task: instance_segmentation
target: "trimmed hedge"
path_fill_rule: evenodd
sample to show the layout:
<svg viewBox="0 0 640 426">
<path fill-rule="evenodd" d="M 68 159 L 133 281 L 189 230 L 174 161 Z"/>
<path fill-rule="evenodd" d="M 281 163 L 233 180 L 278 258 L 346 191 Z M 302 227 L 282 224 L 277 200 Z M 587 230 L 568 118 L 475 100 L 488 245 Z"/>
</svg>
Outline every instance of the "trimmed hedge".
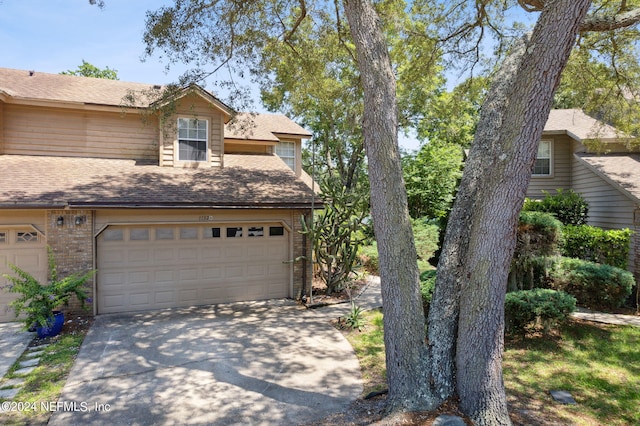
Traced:
<svg viewBox="0 0 640 426">
<path fill-rule="evenodd" d="M 585 225 L 576 226 L 568 225 L 564 229 L 564 241 L 562 249 L 563 256 L 577 258 L 610 265 L 623 269 L 627 269 L 632 231 L 628 229 L 614 230 L 605 230 L 601 228 Z"/>
<path fill-rule="evenodd" d="M 505 327 L 507 332 L 517 334 L 526 334 L 527 330 L 535 328 L 539 323 L 543 326 L 545 331 L 548 331 L 559 322 L 566 320 L 571 313 L 575 311 L 576 305 L 576 299 L 572 296 L 563 292 L 549 289 L 535 289 L 533 290 L 524 290 L 507 293 L 505 300 Z"/>
<path fill-rule="evenodd" d="M 621 306 L 629 295 L 634 284 L 633 275 L 628 271 L 605 264 L 600 264 L 575 258 L 559 257 L 552 261 L 548 274 L 553 289 L 564 291 L 574 296 L 581 306 L 597 309 L 613 309 Z"/>
<path fill-rule="evenodd" d="M 540 263 L 542 256 L 558 255 L 560 246 L 562 242 L 562 223 L 551 214 L 542 212 L 522 211 L 519 218 L 516 246 L 509 276 L 509 291 L 529 289 L 539 286 L 536 282 L 541 267 L 544 274 L 544 264 Z"/>
<path fill-rule="evenodd" d="M 526 199 L 523 208 L 526 211 L 537 211 L 551 213 L 565 225 L 581 225 L 586 223 L 588 215 L 588 203 L 581 195 L 571 190 L 565 191 L 559 188 L 553 196 L 544 190 L 545 198 L 541 200 L 536 200 Z"/>
</svg>

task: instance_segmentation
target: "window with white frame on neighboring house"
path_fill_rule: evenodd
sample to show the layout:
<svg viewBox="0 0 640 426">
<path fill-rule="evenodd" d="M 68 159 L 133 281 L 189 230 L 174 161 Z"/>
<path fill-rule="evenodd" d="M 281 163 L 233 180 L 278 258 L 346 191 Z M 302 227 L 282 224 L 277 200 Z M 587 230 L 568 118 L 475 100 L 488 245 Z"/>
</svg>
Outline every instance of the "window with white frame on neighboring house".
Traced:
<svg viewBox="0 0 640 426">
<path fill-rule="evenodd" d="M 277 143 L 275 152 L 291 169 L 295 171 L 295 143 L 288 141 L 281 141 Z"/>
<path fill-rule="evenodd" d="M 546 140 L 542 140 L 539 145 L 533 171 L 533 175 L 551 175 L 552 171 L 552 141 Z"/>
<path fill-rule="evenodd" d="M 178 118 L 178 161 L 207 161 L 207 149 L 208 143 L 207 120 L 202 120 L 190 118 Z"/>
</svg>

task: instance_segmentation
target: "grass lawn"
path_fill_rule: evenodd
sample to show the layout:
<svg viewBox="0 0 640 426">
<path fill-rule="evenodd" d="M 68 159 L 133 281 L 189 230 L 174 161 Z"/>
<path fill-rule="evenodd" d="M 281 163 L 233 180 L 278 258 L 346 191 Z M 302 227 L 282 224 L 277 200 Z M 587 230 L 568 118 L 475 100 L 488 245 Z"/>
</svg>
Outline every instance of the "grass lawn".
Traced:
<svg viewBox="0 0 640 426">
<path fill-rule="evenodd" d="M 44 352 L 36 369 L 23 378 L 25 382 L 21 389 L 12 401 L 20 403 L 22 409 L 8 412 L 0 411 L 0 424 L 21 425 L 27 424 L 32 425 L 47 424 L 52 412 L 46 409 L 48 403 L 55 404 L 60 395 L 89 326 L 85 324 L 77 327 L 66 324 L 61 335 L 47 339 L 42 339 L 41 343 L 49 343 Z M 12 373 L 17 369 L 18 362 L 16 362 L 11 368 L 0 384 L 17 377 Z M 32 346 L 37 345 L 39 341 L 33 341 Z M 23 354 L 19 361 L 25 358 Z"/>
<path fill-rule="evenodd" d="M 513 418 L 515 424 L 627 425 L 640 424 L 640 334 L 640 328 L 619 326 L 597 325 L 587 322 L 572 321 L 560 329 L 558 333 L 548 336 L 538 335 L 525 338 L 507 339 L 503 363 L 505 384 Z M 378 311 L 365 312 L 367 323 L 362 332 L 343 330 L 359 358 L 365 383 L 365 394 L 385 387 L 384 348 L 382 326 L 382 313 Z M 570 392 L 578 405 L 562 405 L 553 401 L 549 390 L 565 390 Z"/>
</svg>

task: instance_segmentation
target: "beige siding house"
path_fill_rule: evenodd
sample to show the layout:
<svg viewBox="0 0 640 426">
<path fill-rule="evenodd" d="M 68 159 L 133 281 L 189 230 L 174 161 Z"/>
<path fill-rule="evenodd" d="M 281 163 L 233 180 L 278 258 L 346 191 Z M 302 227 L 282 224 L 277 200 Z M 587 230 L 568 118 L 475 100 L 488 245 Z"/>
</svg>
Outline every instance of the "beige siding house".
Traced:
<svg viewBox="0 0 640 426">
<path fill-rule="evenodd" d="M 303 248 L 309 246 L 300 232 L 301 218 L 310 213 L 311 206 L 321 204 L 305 181 L 306 177 L 301 168 L 301 143 L 312 135 L 285 116 L 268 114 L 238 114 L 199 86 L 190 86 L 161 101 L 152 95 L 163 92 L 159 86 L 0 68 L 0 274 L 9 272 L 9 264 L 16 264 L 45 281 L 47 274 L 47 246 L 51 247 L 62 274 L 97 269 L 91 291 L 93 314 L 137 311 L 161 308 L 276 298 L 298 298 L 309 290 L 311 269 L 296 259 L 309 255 Z M 0 290 L 0 322 L 13 320 L 13 313 L 7 306 L 14 296 Z"/>
<path fill-rule="evenodd" d="M 554 193 L 556 189 L 573 190 L 583 196 L 589 203 L 589 224 L 607 229 L 629 228 L 634 231 L 630 253 L 629 269 L 634 272 L 637 282 L 640 282 L 640 144 L 627 140 L 613 128 L 595 119 L 576 109 L 552 110 L 544 130 L 527 196 L 531 198 L 544 198 L 543 190 Z"/>
</svg>

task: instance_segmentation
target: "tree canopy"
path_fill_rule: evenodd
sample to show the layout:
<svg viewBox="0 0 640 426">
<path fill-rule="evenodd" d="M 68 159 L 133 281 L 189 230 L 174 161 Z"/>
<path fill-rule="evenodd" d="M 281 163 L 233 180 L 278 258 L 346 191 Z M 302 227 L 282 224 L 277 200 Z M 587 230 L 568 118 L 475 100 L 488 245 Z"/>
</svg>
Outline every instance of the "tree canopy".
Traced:
<svg viewBox="0 0 640 426">
<path fill-rule="evenodd" d="M 108 68 L 101 69 L 87 62 L 83 58 L 82 63 L 76 70 L 69 70 L 61 72 L 59 74 L 68 75 L 72 75 L 77 76 L 98 78 L 114 80 L 118 80 L 117 70 Z"/>
</svg>

